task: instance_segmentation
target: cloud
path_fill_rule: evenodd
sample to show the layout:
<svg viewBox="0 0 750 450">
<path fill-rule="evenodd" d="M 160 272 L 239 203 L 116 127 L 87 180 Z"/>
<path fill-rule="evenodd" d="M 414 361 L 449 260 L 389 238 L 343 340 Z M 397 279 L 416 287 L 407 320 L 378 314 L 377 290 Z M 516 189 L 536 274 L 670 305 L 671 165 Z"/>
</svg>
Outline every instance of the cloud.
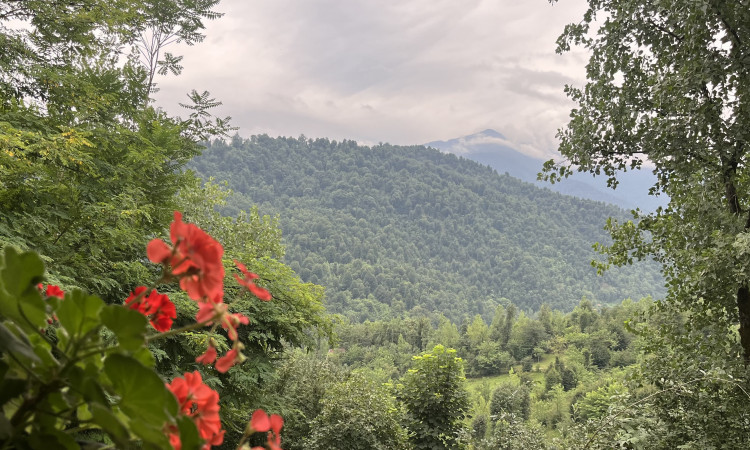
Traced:
<svg viewBox="0 0 750 450">
<path fill-rule="evenodd" d="M 208 24 L 207 39 L 201 44 L 169 50 L 185 56 L 183 76 L 159 79 L 158 102 L 176 114 L 175 106 L 190 89 L 208 90 L 225 104 L 217 115 L 231 115 L 242 136 L 258 133 L 357 140 L 366 143 L 412 144 L 467 135 L 486 128 L 498 129 L 520 148 L 535 154 L 550 154 L 556 146 L 555 130 L 565 125 L 571 105 L 562 92 L 565 83 L 583 83 L 585 57 L 580 52 L 562 56 L 554 54 L 555 40 L 566 23 L 578 20 L 587 4 L 582 0 L 573 0 L 550 6 L 546 0 L 346 0 L 224 0 L 218 8 L 227 15 Z"/>
</svg>

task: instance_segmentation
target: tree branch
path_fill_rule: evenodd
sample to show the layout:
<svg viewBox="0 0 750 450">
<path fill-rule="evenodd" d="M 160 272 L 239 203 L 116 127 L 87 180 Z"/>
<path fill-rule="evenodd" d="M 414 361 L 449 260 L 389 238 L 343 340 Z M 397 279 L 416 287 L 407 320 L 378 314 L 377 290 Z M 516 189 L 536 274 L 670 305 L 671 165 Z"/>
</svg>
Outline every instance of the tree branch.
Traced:
<svg viewBox="0 0 750 450">
<path fill-rule="evenodd" d="M 655 22 L 651 19 L 650 18 L 647 22 L 653 27 L 662 32 L 663 33 L 667 34 L 672 37 L 680 43 L 682 42 L 684 38 L 683 37 L 676 34 L 672 31 L 661 25 Z"/>
<path fill-rule="evenodd" d="M 715 3 L 712 3 L 713 9 L 718 17 L 728 35 L 730 36 L 733 42 L 735 51 L 736 49 L 738 52 L 742 45 L 742 43 L 738 33 L 736 29 L 731 26 L 719 8 Z"/>
</svg>

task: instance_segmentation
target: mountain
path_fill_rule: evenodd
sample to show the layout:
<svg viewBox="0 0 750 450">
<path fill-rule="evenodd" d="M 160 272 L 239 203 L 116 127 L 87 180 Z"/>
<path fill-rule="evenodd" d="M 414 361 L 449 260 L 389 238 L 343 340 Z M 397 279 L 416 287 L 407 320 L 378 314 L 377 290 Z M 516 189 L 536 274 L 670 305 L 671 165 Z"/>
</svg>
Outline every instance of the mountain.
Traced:
<svg viewBox="0 0 750 450">
<path fill-rule="evenodd" d="M 638 207 L 645 211 L 653 211 L 659 206 L 666 206 L 667 200 L 665 196 L 656 197 L 648 195 L 648 189 L 656 182 L 656 178 L 648 169 L 618 173 L 619 184 L 616 189 L 609 188 L 605 177 L 596 177 L 587 173 L 576 173 L 561 182 L 553 184 L 537 180 L 537 175 L 541 170 L 545 160 L 527 155 L 513 148 L 513 144 L 500 133 L 494 130 L 489 129 L 475 134 L 445 141 L 430 141 L 426 146 L 453 153 L 489 166 L 501 173 L 507 173 L 522 180 L 568 195 L 613 204 L 629 210 Z"/>
<path fill-rule="evenodd" d="M 201 177 L 227 181 L 235 193 L 225 214 L 233 214 L 257 204 L 263 214 L 279 215 L 287 248 L 285 260 L 303 279 L 325 286 L 328 309 L 357 321 L 381 319 L 395 314 L 429 315 L 441 313 L 457 323 L 478 313 L 490 321 L 496 305 L 511 301 L 526 311 L 536 311 L 543 303 L 568 312 L 584 297 L 598 303 L 616 303 L 628 297 L 661 296 L 664 292 L 662 278 L 653 262 L 615 270 L 598 277 L 589 262 L 597 256 L 591 247 L 594 242 L 608 242 L 602 227 L 608 217 L 626 218 L 625 211 L 604 203 L 579 199 L 543 189 L 467 159 L 421 146 L 404 147 L 387 145 L 368 147 L 349 141 L 273 138 L 264 135 L 243 139 L 236 137 L 229 143 L 214 141 L 190 164 Z"/>
</svg>

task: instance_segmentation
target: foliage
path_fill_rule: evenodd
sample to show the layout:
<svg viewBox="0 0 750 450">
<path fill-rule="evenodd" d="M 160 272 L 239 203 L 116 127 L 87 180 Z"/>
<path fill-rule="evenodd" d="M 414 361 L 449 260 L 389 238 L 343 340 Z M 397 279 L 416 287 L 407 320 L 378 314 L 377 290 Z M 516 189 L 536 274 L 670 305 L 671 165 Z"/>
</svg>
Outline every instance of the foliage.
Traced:
<svg viewBox="0 0 750 450">
<path fill-rule="evenodd" d="M 141 260 L 142 243 L 166 227 L 176 206 L 175 193 L 193 177 L 182 170 L 186 162 L 200 151 L 196 141 L 212 133 L 223 134 L 227 128 L 196 125 L 195 116 L 185 120 L 171 117 L 147 105 L 149 93 L 146 70 L 132 58 L 121 58 L 122 50 L 135 42 L 142 30 L 168 17 L 185 41 L 196 42 L 203 27 L 200 17 L 213 17 L 209 9 L 216 0 L 84 0 L 76 2 L 13 1 L 0 4 L 0 43 L 4 49 L 0 65 L 0 244 L 37 251 L 43 256 L 51 281 L 99 293 L 108 303 L 120 299 L 150 272 Z"/>
<path fill-rule="evenodd" d="M 82 287 L 102 293 L 109 302 L 122 295 L 149 272 L 141 260 L 143 240 L 165 228 L 176 205 L 174 198 L 177 191 L 191 177 L 179 170 L 198 150 L 194 143 L 183 136 L 179 124 L 150 108 L 130 116 L 136 122 L 128 126 L 114 122 L 121 112 L 113 108 L 105 120 L 110 123 L 69 126 L 58 125 L 56 118 L 41 116 L 34 107 L 8 103 L 0 106 L 0 182 L 3 188 L 0 198 L 0 241 L 26 249 L 34 249 L 42 254 L 54 280 L 70 286 L 74 278 Z M 70 254 L 71 247 L 79 251 Z M 152 182 L 160 179 L 158 187 Z"/>
<path fill-rule="evenodd" d="M 504 383 L 495 388 L 492 394 L 490 405 L 490 414 L 495 417 L 499 417 L 504 413 L 510 415 L 514 415 L 519 419 L 524 421 L 528 420 L 530 413 L 530 389 L 524 384 Z"/>
<path fill-rule="evenodd" d="M 346 374 L 344 369 L 328 360 L 303 355 L 297 352 L 280 366 L 276 373 L 276 379 L 268 387 L 268 391 L 280 393 L 276 408 L 283 412 L 283 416 L 287 418 L 287 424 L 285 428 L 284 445 L 287 450 L 303 450 L 307 448 L 306 439 L 313 433 L 312 425 L 323 409 L 322 401 L 327 392 L 333 385 L 343 382 Z"/>
<path fill-rule="evenodd" d="M 612 383 L 593 391 L 587 393 L 584 397 L 573 404 L 574 419 L 584 421 L 594 419 L 600 419 L 607 413 L 613 398 L 624 391 L 624 386 L 619 382 Z"/>
<path fill-rule="evenodd" d="M 245 344 L 244 352 L 253 358 L 254 363 L 233 368 L 226 373 L 210 380 L 222 398 L 222 419 L 227 432 L 227 442 L 238 442 L 245 429 L 248 410 L 263 406 L 274 405 L 275 410 L 287 414 L 290 410 L 274 404 L 274 398 L 264 395 L 265 386 L 273 379 L 274 363 L 291 347 L 307 347 L 316 345 L 318 339 L 329 339 L 332 334 L 332 324 L 322 305 L 323 291 L 320 286 L 302 282 L 289 268 L 278 261 L 284 252 L 277 220 L 259 215 L 257 209 L 242 212 L 235 218 L 221 216 L 217 210 L 231 193 L 220 186 L 209 182 L 202 186 L 196 182 L 181 189 L 179 202 L 185 207 L 185 216 L 223 243 L 226 278 L 228 282 L 233 276 L 232 261 L 249 261 L 246 268 L 259 276 L 255 281 L 267 288 L 273 294 L 274 302 L 258 302 L 242 287 L 230 282 L 225 283 L 225 295 L 235 299 L 231 310 L 251 318 L 253 327 L 238 330 L 239 337 Z M 209 336 L 199 331 L 186 335 L 176 336 L 156 343 L 151 348 L 162 355 L 157 366 L 162 374 L 180 374 L 192 367 L 194 360 L 209 339 L 214 339 L 221 345 L 229 340 L 225 332 Z M 177 318 L 177 324 L 182 325 L 191 319 L 190 314 Z M 192 302 L 186 301 L 185 309 L 189 311 Z"/>
<path fill-rule="evenodd" d="M 244 140 L 237 136 L 229 143 L 214 140 L 191 165 L 201 177 L 225 180 L 235 192 L 223 211 L 231 216 L 255 203 L 264 214 L 280 214 L 287 246 L 287 262 L 303 279 L 326 286 L 328 311 L 342 314 L 356 322 L 383 320 L 403 314 L 418 317 L 440 312 L 457 324 L 479 313 L 488 324 L 498 305 L 511 301 L 523 310 L 536 310 L 544 301 L 552 308 L 568 311 L 584 296 L 603 303 L 616 303 L 629 296 L 660 295 L 665 291 L 653 265 L 647 264 L 598 277 L 589 262 L 597 256 L 591 247 L 593 241 L 607 239 L 601 227 L 608 216 L 624 217 L 624 211 L 604 204 L 562 196 L 497 173 L 475 162 L 426 148 L 383 145 L 364 147 L 350 141 L 337 142 L 324 139 L 252 137 Z"/>
<path fill-rule="evenodd" d="M 544 432 L 537 426 L 531 424 L 525 423 L 516 416 L 512 414 L 502 413 L 497 418 L 494 424 L 492 436 L 488 440 L 479 442 L 475 447 L 478 450 L 540 450 L 548 448 L 544 441 Z"/>
<path fill-rule="evenodd" d="M 170 330 L 176 309 L 168 297 L 151 288 L 140 288 L 122 305 L 107 305 L 101 299 L 78 290 L 65 293 L 56 286 L 43 287 L 44 264 L 34 252 L 19 253 L 11 247 L 6 247 L 0 261 L 0 325 L 2 361 L 0 359 L 3 414 L 0 418 L 0 441 L 6 448 L 78 448 L 78 442 L 89 430 L 100 430 L 114 446 L 130 449 L 137 441 L 145 448 L 206 448 L 223 443 L 224 436 L 219 417 L 219 394 L 204 383 L 199 371 L 189 372 L 166 385 L 155 369 L 155 359 L 147 346 L 148 342 L 207 326 L 211 335 L 223 327 L 233 342 L 232 348 L 218 359 L 215 340 L 208 340 L 206 352 L 195 362 L 212 365 L 221 374 L 242 361 L 244 345 L 238 340 L 237 327 L 249 321 L 243 314 L 229 313 L 223 298 L 222 247 L 194 225 L 182 223 L 176 212 L 171 234 L 173 247 L 155 239 L 148 244 L 148 258 L 165 266 L 157 283 L 176 280 L 200 306 L 194 323 L 180 329 Z M 149 319 L 157 333 L 148 332 Z M 277 440 L 280 429 L 278 425 L 273 431 Z M 252 425 L 239 444 L 253 431 Z M 269 446 L 274 449 L 273 441 L 269 434 Z M 213 283 L 217 278 L 220 285 L 215 289 Z M 251 280 L 255 274 L 243 272 Z"/>
<path fill-rule="evenodd" d="M 468 409 L 468 395 L 465 385 L 462 360 L 456 356 L 456 351 L 437 344 L 432 351 L 414 357 L 413 366 L 402 378 L 399 387 L 398 398 L 403 403 L 406 414 L 404 423 L 410 434 L 409 438 L 413 448 L 423 449 L 461 448 L 462 444 L 459 439 L 459 435 L 464 426 L 462 422 Z"/>
<path fill-rule="evenodd" d="M 652 448 L 665 448 L 679 446 L 686 448 L 743 448 L 750 438 L 750 411 L 747 406 L 750 399 L 750 374 L 740 358 L 726 358 L 733 347 L 737 331 L 714 325 L 696 329 L 691 326 L 689 319 L 675 318 L 675 313 L 661 311 L 651 316 L 647 323 L 639 325 L 646 339 L 644 349 L 647 355 L 640 366 L 635 378 L 652 386 L 657 390 L 645 403 L 649 415 L 659 426 L 653 426 L 647 435 L 654 444 Z"/>
<path fill-rule="evenodd" d="M 548 176 L 569 174 L 573 169 L 606 175 L 615 187 L 617 171 L 651 166 L 658 179 L 652 193 L 669 195 L 669 206 L 648 215 L 635 211 L 635 221 L 612 220 L 607 224 L 615 243 L 600 247 L 607 255 L 607 264 L 624 265 L 638 259 L 654 258 L 661 264 L 668 288 L 667 301 L 692 312 L 691 319 L 699 327 L 711 322 L 725 326 L 739 323 L 740 340 L 745 359 L 750 362 L 750 274 L 747 261 L 750 191 L 746 160 L 749 150 L 747 125 L 750 121 L 750 89 L 746 62 L 750 54 L 750 9 L 741 3 L 704 1 L 688 2 L 591 1 L 582 21 L 567 26 L 558 41 L 558 51 L 567 51 L 571 45 L 582 45 L 591 52 L 584 88 L 566 87 L 567 94 L 578 104 L 566 129 L 560 131 L 560 152 L 568 159 L 557 168 L 551 160 L 547 165 Z M 596 18 L 606 16 L 600 24 Z M 726 357 L 734 357 L 734 349 Z"/>
<path fill-rule="evenodd" d="M 577 105 L 566 128 L 560 131 L 560 151 L 567 159 L 558 165 L 551 161 L 546 165 L 547 177 L 554 179 L 577 170 L 606 175 L 612 187 L 617 185 L 618 171 L 649 167 L 658 178 L 651 193 L 669 196 L 669 205 L 650 214 L 634 211 L 634 221 L 610 220 L 607 226 L 614 243 L 599 247 L 608 259 L 600 268 L 651 258 L 660 263 L 668 288 L 666 300 L 657 304 L 650 316 L 651 329 L 642 336 L 647 355 L 635 380 L 657 391 L 640 404 L 638 417 L 625 405 L 619 405 L 617 421 L 609 414 L 603 435 L 634 448 L 740 448 L 747 443 L 747 366 L 750 361 L 750 273 L 747 260 L 750 190 L 747 161 L 750 88 L 746 61 L 750 55 L 750 8 L 738 2 L 651 2 L 590 0 L 582 21 L 567 26 L 558 41 L 558 52 L 579 44 L 590 51 L 586 86 L 565 88 Z M 591 346 L 591 363 L 611 364 L 610 353 L 603 350 L 620 344 L 618 329 L 612 329 L 610 338 L 600 334 Z M 586 446 L 602 444 L 594 434 L 586 440 Z"/>
<path fill-rule="evenodd" d="M 397 407 L 388 387 L 357 374 L 352 374 L 346 381 L 335 384 L 328 389 L 322 400 L 322 410 L 312 423 L 312 433 L 306 442 L 309 449 L 326 449 L 333 448 L 345 450 L 366 449 L 407 449 L 407 433 L 401 425 L 402 413 Z"/>
</svg>

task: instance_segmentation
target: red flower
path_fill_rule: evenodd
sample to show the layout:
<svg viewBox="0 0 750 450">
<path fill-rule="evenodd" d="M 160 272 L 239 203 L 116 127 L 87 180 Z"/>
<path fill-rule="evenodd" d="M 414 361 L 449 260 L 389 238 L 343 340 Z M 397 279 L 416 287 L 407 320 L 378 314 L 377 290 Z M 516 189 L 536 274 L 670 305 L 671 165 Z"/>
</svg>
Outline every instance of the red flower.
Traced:
<svg viewBox="0 0 750 450">
<path fill-rule="evenodd" d="M 192 418 L 197 426 L 200 435 L 206 442 L 204 449 L 207 449 L 214 445 L 220 445 L 223 441 L 225 430 L 222 430 L 219 415 L 219 397 L 218 393 L 203 383 L 199 371 L 191 373 L 186 373 L 183 378 L 175 378 L 167 387 L 175 396 L 180 406 L 180 412 L 184 415 Z"/>
<path fill-rule="evenodd" d="M 225 373 L 236 363 L 237 359 L 239 353 L 237 349 L 232 349 L 226 353 L 223 357 L 219 358 L 215 365 L 216 370 L 221 373 Z"/>
<path fill-rule="evenodd" d="M 271 426 L 273 433 L 269 432 L 267 436 L 267 441 L 269 450 L 282 450 L 281 446 L 281 442 L 280 431 L 283 426 L 283 419 L 280 415 L 272 414 L 270 418 Z"/>
<path fill-rule="evenodd" d="M 229 338 L 234 341 L 238 340 L 237 327 L 241 324 L 249 324 L 249 319 L 245 316 L 239 313 L 228 314 L 228 307 L 224 302 L 217 303 L 203 302 L 199 304 L 199 309 L 196 315 L 196 321 L 208 325 L 215 321 L 219 321 L 224 329 L 228 331 Z"/>
<path fill-rule="evenodd" d="M 217 352 L 215 348 L 212 344 L 209 344 L 208 348 L 203 354 L 196 358 L 196 362 L 202 364 L 210 364 L 215 361 L 217 356 Z"/>
<path fill-rule="evenodd" d="M 281 443 L 280 431 L 283 426 L 283 418 L 276 414 L 272 414 L 269 418 L 265 411 L 258 409 L 253 414 L 251 418 L 251 427 L 253 431 L 260 432 L 268 432 L 267 437 L 268 448 L 271 450 L 281 450 L 280 441 Z M 253 450 L 258 449 L 262 449 L 262 447 L 253 447 Z"/>
<path fill-rule="evenodd" d="M 249 319 L 245 316 L 239 313 L 234 313 L 232 314 L 224 314 L 221 319 L 222 321 L 222 327 L 228 331 L 228 336 L 232 341 L 236 341 L 238 337 L 236 329 L 241 324 L 245 325 L 249 324 Z"/>
<path fill-rule="evenodd" d="M 257 274 L 248 271 L 245 265 L 244 265 L 236 260 L 234 262 L 243 274 L 244 278 L 239 277 L 237 274 L 233 274 L 239 284 L 247 288 L 251 293 L 263 301 L 269 301 L 272 297 L 269 291 L 256 285 L 256 284 L 251 281 L 259 278 Z"/>
<path fill-rule="evenodd" d="M 39 283 L 36 287 L 47 297 L 55 297 L 60 299 L 64 299 L 64 292 L 59 286 L 55 285 L 48 285 L 44 288 L 43 284 Z"/>
<path fill-rule="evenodd" d="M 148 296 L 143 296 L 148 288 L 139 285 L 130 296 L 124 301 L 130 308 L 138 311 L 150 318 L 151 325 L 158 331 L 163 332 L 168 330 L 172 327 L 173 320 L 176 316 L 176 309 L 174 305 L 165 294 L 159 294 L 156 290 L 152 290 Z"/>
<path fill-rule="evenodd" d="M 261 432 L 267 432 L 270 428 L 270 421 L 268 416 L 266 412 L 262 409 L 258 409 L 252 414 L 251 419 L 251 426 L 254 431 Z"/>
<path fill-rule="evenodd" d="M 174 450 L 181 450 L 181 440 L 179 435 L 179 431 L 176 426 L 171 426 L 168 428 L 169 434 L 169 438 L 170 444 Z"/>
<path fill-rule="evenodd" d="M 214 302 L 220 302 L 223 296 L 223 284 L 224 270 L 222 262 L 223 249 L 221 245 L 202 230 L 194 224 L 187 224 L 183 222 L 181 213 L 175 211 L 170 230 L 170 237 L 174 247 L 169 247 L 166 243 L 158 239 L 152 240 L 147 247 L 148 258 L 153 262 L 169 266 L 172 274 L 180 278 L 180 287 L 186 291 L 191 299 L 196 300 L 208 299 Z"/>
<path fill-rule="evenodd" d="M 219 319 L 227 312 L 228 306 L 222 302 L 217 303 L 205 302 L 201 302 L 199 305 L 199 309 L 196 315 L 196 321 L 199 323 L 206 323 L 206 325 L 210 325 L 214 320 Z"/>
</svg>

